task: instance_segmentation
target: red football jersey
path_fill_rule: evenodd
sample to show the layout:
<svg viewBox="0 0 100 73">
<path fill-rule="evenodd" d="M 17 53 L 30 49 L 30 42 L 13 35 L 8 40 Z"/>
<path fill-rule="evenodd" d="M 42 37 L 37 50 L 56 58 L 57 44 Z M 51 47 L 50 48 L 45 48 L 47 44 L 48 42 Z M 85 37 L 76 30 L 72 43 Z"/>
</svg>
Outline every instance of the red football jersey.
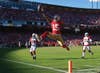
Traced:
<svg viewBox="0 0 100 73">
<path fill-rule="evenodd" d="M 53 20 L 51 23 L 52 33 L 55 34 L 61 34 L 61 32 L 62 22 L 59 21 L 57 22 Z"/>
</svg>

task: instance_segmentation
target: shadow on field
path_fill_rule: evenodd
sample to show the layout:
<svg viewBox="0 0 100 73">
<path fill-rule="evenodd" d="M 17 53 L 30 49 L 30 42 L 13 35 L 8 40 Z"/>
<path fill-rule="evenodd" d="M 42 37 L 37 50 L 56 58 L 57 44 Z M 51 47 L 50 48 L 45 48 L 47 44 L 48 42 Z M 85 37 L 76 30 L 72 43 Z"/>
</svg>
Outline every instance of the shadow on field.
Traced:
<svg viewBox="0 0 100 73">
<path fill-rule="evenodd" d="M 52 58 L 49 60 L 65 60 L 76 59 L 82 59 L 80 58 Z"/>
<path fill-rule="evenodd" d="M 84 58 L 84 60 L 91 60 L 96 59 L 97 60 L 99 58 L 95 58 L 91 57 L 93 58 Z"/>
<path fill-rule="evenodd" d="M 18 73 L 16 70 L 16 69 L 12 63 L 7 61 L 2 60 L 4 59 L 8 59 L 9 57 L 7 55 L 8 53 L 14 51 L 24 49 L 26 48 L 0 48 L 0 73 Z"/>
<path fill-rule="evenodd" d="M 14 51 L 24 49 L 26 48 L 0 48 L 0 58 L 4 58 L 6 54 L 7 55 L 9 52 Z"/>
<path fill-rule="evenodd" d="M 70 60 L 71 59 L 80 59 L 82 58 L 78 58 L 72 57 L 74 58 L 66 58 Z"/>
<path fill-rule="evenodd" d="M 86 60 L 92 60 L 97 59 L 99 58 L 92 58 L 94 57 L 90 58 L 84 58 L 78 57 L 80 58 L 66 58 L 70 60 L 71 60 L 75 59 L 73 60 L 77 59 Z"/>
<path fill-rule="evenodd" d="M 66 58 L 51 58 L 48 60 L 66 60 Z"/>
<path fill-rule="evenodd" d="M 76 60 L 74 59 L 79 60 L 77 59 L 81 60 L 79 59 L 84 60 L 90 60 L 99 59 L 97 58 L 86 58 L 82 59 L 81 57 L 77 58 L 73 57 L 74 58 L 49 58 L 49 60 Z"/>
</svg>

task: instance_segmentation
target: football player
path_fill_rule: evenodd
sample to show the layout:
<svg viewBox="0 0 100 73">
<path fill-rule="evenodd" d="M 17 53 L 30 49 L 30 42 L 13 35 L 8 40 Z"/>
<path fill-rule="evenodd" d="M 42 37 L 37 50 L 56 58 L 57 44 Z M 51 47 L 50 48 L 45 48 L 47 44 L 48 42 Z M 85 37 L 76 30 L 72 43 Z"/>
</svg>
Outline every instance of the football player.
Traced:
<svg viewBox="0 0 100 73">
<path fill-rule="evenodd" d="M 41 39 L 45 39 L 43 38 L 48 37 L 52 39 L 57 40 L 58 44 L 62 47 L 69 51 L 70 50 L 69 47 L 67 47 L 64 43 L 64 41 L 61 34 L 61 31 L 63 24 L 61 21 L 61 19 L 59 15 L 55 15 L 53 20 L 52 21 L 50 27 L 51 25 L 52 32 L 47 31 L 43 33 L 40 37 Z"/>
<path fill-rule="evenodd" d="M 90 54 L 93 55 L 93 51 L 92 53 L 90 46 L 92 42 L 92 40 L 87 31 L 84 35 L 83 42 L 82 54 L 82 58 L 86 57 L 85 56 L 86 48 Z"/>
<path fill-rule="evenodd" d="M 30 52 L 33 57 L 34 60 L 36 60 L 36 52 L 37 44 L 36 46 L 37 42 L 39 42 L 40 41 L 38 35 L 35 33 L 33 33 L 32 36 L 29 41 L 31 43 Z"/>
</svg>

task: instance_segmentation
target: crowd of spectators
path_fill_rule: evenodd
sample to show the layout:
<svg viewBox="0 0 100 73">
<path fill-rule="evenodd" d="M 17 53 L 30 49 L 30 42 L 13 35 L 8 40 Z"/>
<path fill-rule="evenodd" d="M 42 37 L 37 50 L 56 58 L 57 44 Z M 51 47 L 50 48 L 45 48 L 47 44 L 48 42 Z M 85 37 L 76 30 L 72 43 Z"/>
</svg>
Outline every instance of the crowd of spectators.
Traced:
<svg viewBox="0 0 100 73">
<path fill-rule="evenodd" d="M 35 12 L 31 11 L 24 10 L 16 9 L 2 8 L 0 8 L 0 18 L 3 19 L 10 20 L 14 20 L 27 21 L 34 21 L 32 20 L 37 21 L 43 21 L 44 19 L 39 13 L 34 11 Z"/>
<path fill-rule="evenodd" d="M 86 10 L 81 10 L 81 11 L 77 9 L 75 10 L 74 8 L 70 9 L 69 10 L 66 6 L 66 8 L 63 8 L 59 7 L 61 8 L 57 7 L 53 7 L 50 9 L 49 7 L 45 7 L 45 14 L 49 16 L 50 18 L 54 18 L 52 17 L 56 14 L 59 14 L 62 18 L 62 19 L 65 23 L 67 25 L 73 24 L 71 25 L 75 24 L 73 25 L 78 24 L 92 25 L 100 25 L 100 12 L 96 12 L 100 10 L 95 11 L 97 10 L 90 10 L 92 11 Z"/>
<path fill-rule="evenodd" d="M 84 10 L 80 11 L 73 9 L 75 8 L 70 9 L 61 7 L 60 8 L 56 6 L 53 6 L 53 7 L 49 5 L 45 6 L 45 5 L 43 6 L 44 10 L 44 14 L 51 19 L 52 19 L 55 14 L 57 14 L 61 16 L 62 20 L 65 24 L 65 26 L 71 26 L 83 24 L 84 25 L 100 25 L 100 12 L 97 12 L 96 14 L 96 9 L 94 12 L 94 9 L 92 13 L 91 11 L 87 12 L 89 11 L 85 12 Z M 3 24 L 3 20 L 19 21 L 43 21 L 47 22 L 46 19 L 46 17 L 45 19 L 41 12 L 29 10 L 12 8 L 2 7 L 0 7 L 0 25 Z M 24 47 L 26 43 L 26 46 L 32 33 L 25 33 L 19 32 L 21 33 L 13 32 L 6 32 L 0 31 L 0 46 L 4 45 L 9 46 L 11 47 L 24 45 Z M 66 44 L 70 46 L 72 45 L 77 46 L 77 45 L 81 45 L 82 39 L 83 36 L 79 35 L 74 35 L 70 34 L 71 35 L 65 35 L 67 34 L 69 33 L 64 34 L 63 37 L 64 39 Z M 58 46 L 57 42 L 54 40 L 48 39 L 48 38 L 43 41 L 42 42 L 40 45 L 51 46 Z M 100 35 L 93 35 L 93 37 L 96 42 L 93 43 L 98 43 L 99 40 L 100 42 Z"/>
<path fill-rule="evenodd" d="M 44 12 L 46 15 L 47 16 L 52 19 L 55 14 L 59 14 L 62 18 L 63 22 L 64 20 L 65 25 L 68 25 L 66 26 L 71 25 L 79 25 L 77 24 L 81 25 L 79 24 L 92 25 L 100 25 L 100 13 L 95 13 L 96 11 L 94 13 L 90 12 L 86 13 L 88 12 L 82 11 L 76 11 L 78 12 L 74 11 L 69 10 L 71 9 L 67 10 L 67 8 L 62 8 L 60 9 L 57 7 L 52 8 L 54 9 L 50 9 L 50 7 L 46 7 L 48 8 L 44 8 Z M 13 20 L 11 21 L 15 20 L 28 21 L 45 21 L 46 23 L 46 19 L 42 16 L 42 13 L 40 13 L 37 11 L 24 10 L 18 9 L 4 8 L 1 7 L 0 10 L 0 19 Z M 55 10 L 55 8 L 58 8 L 58 9 Z"/>
<path fill-rule="evenodd" d="M 26 33 L 22 33 L 10 32 L 0 32 L 0 46 L 12 47 L 16 47 L 21 46 L 19 45 L 25 46 L 25 43 L 29 41 L 30 35 L 29 33 L 24 34 Z"/>
<path fill-rule="evenodd" d="M 29 46 L 29 40 L 31 36 L 31 33 L 28 33 L 24 32 L 26 33 L 19 32 L 21 33 L 13 32 L 0 32 L 0 47 L 23 47 L 27 46 L 25 47 Z M 63 34 L 63 39 L 65 40 L 65 44 L 71 46 L 75 46 L 82 45 L 82 41 L 83 37 L 82 35 L 78 35 L 72 34 L 74 35 L 70 34 L 65 35 L 67 34 Z M 57 42 L 54 40 L 47 38 L 44 40 L 43 40 L 39 43 L 37 44 L 40 46 L 59 46 Z M 100 37 L 99 39 L 100 35 L 95 35 L 97 36 L 93 35 L 93 43 L 96 44 L 100 44 L 99 42 L 100 40 Z"/>
</svg>

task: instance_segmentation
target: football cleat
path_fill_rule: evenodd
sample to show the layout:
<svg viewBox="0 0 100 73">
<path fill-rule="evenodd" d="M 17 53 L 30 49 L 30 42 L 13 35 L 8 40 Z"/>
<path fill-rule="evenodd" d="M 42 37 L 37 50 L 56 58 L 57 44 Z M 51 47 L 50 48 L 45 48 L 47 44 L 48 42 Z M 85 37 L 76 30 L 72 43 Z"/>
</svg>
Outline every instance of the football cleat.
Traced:
<svg viewBox="0 0 100 73">
<path fill-rule="evenodd" d="M 33 60 L 36 60 L 36 56 L 33 56 Z"/>
</svg>

